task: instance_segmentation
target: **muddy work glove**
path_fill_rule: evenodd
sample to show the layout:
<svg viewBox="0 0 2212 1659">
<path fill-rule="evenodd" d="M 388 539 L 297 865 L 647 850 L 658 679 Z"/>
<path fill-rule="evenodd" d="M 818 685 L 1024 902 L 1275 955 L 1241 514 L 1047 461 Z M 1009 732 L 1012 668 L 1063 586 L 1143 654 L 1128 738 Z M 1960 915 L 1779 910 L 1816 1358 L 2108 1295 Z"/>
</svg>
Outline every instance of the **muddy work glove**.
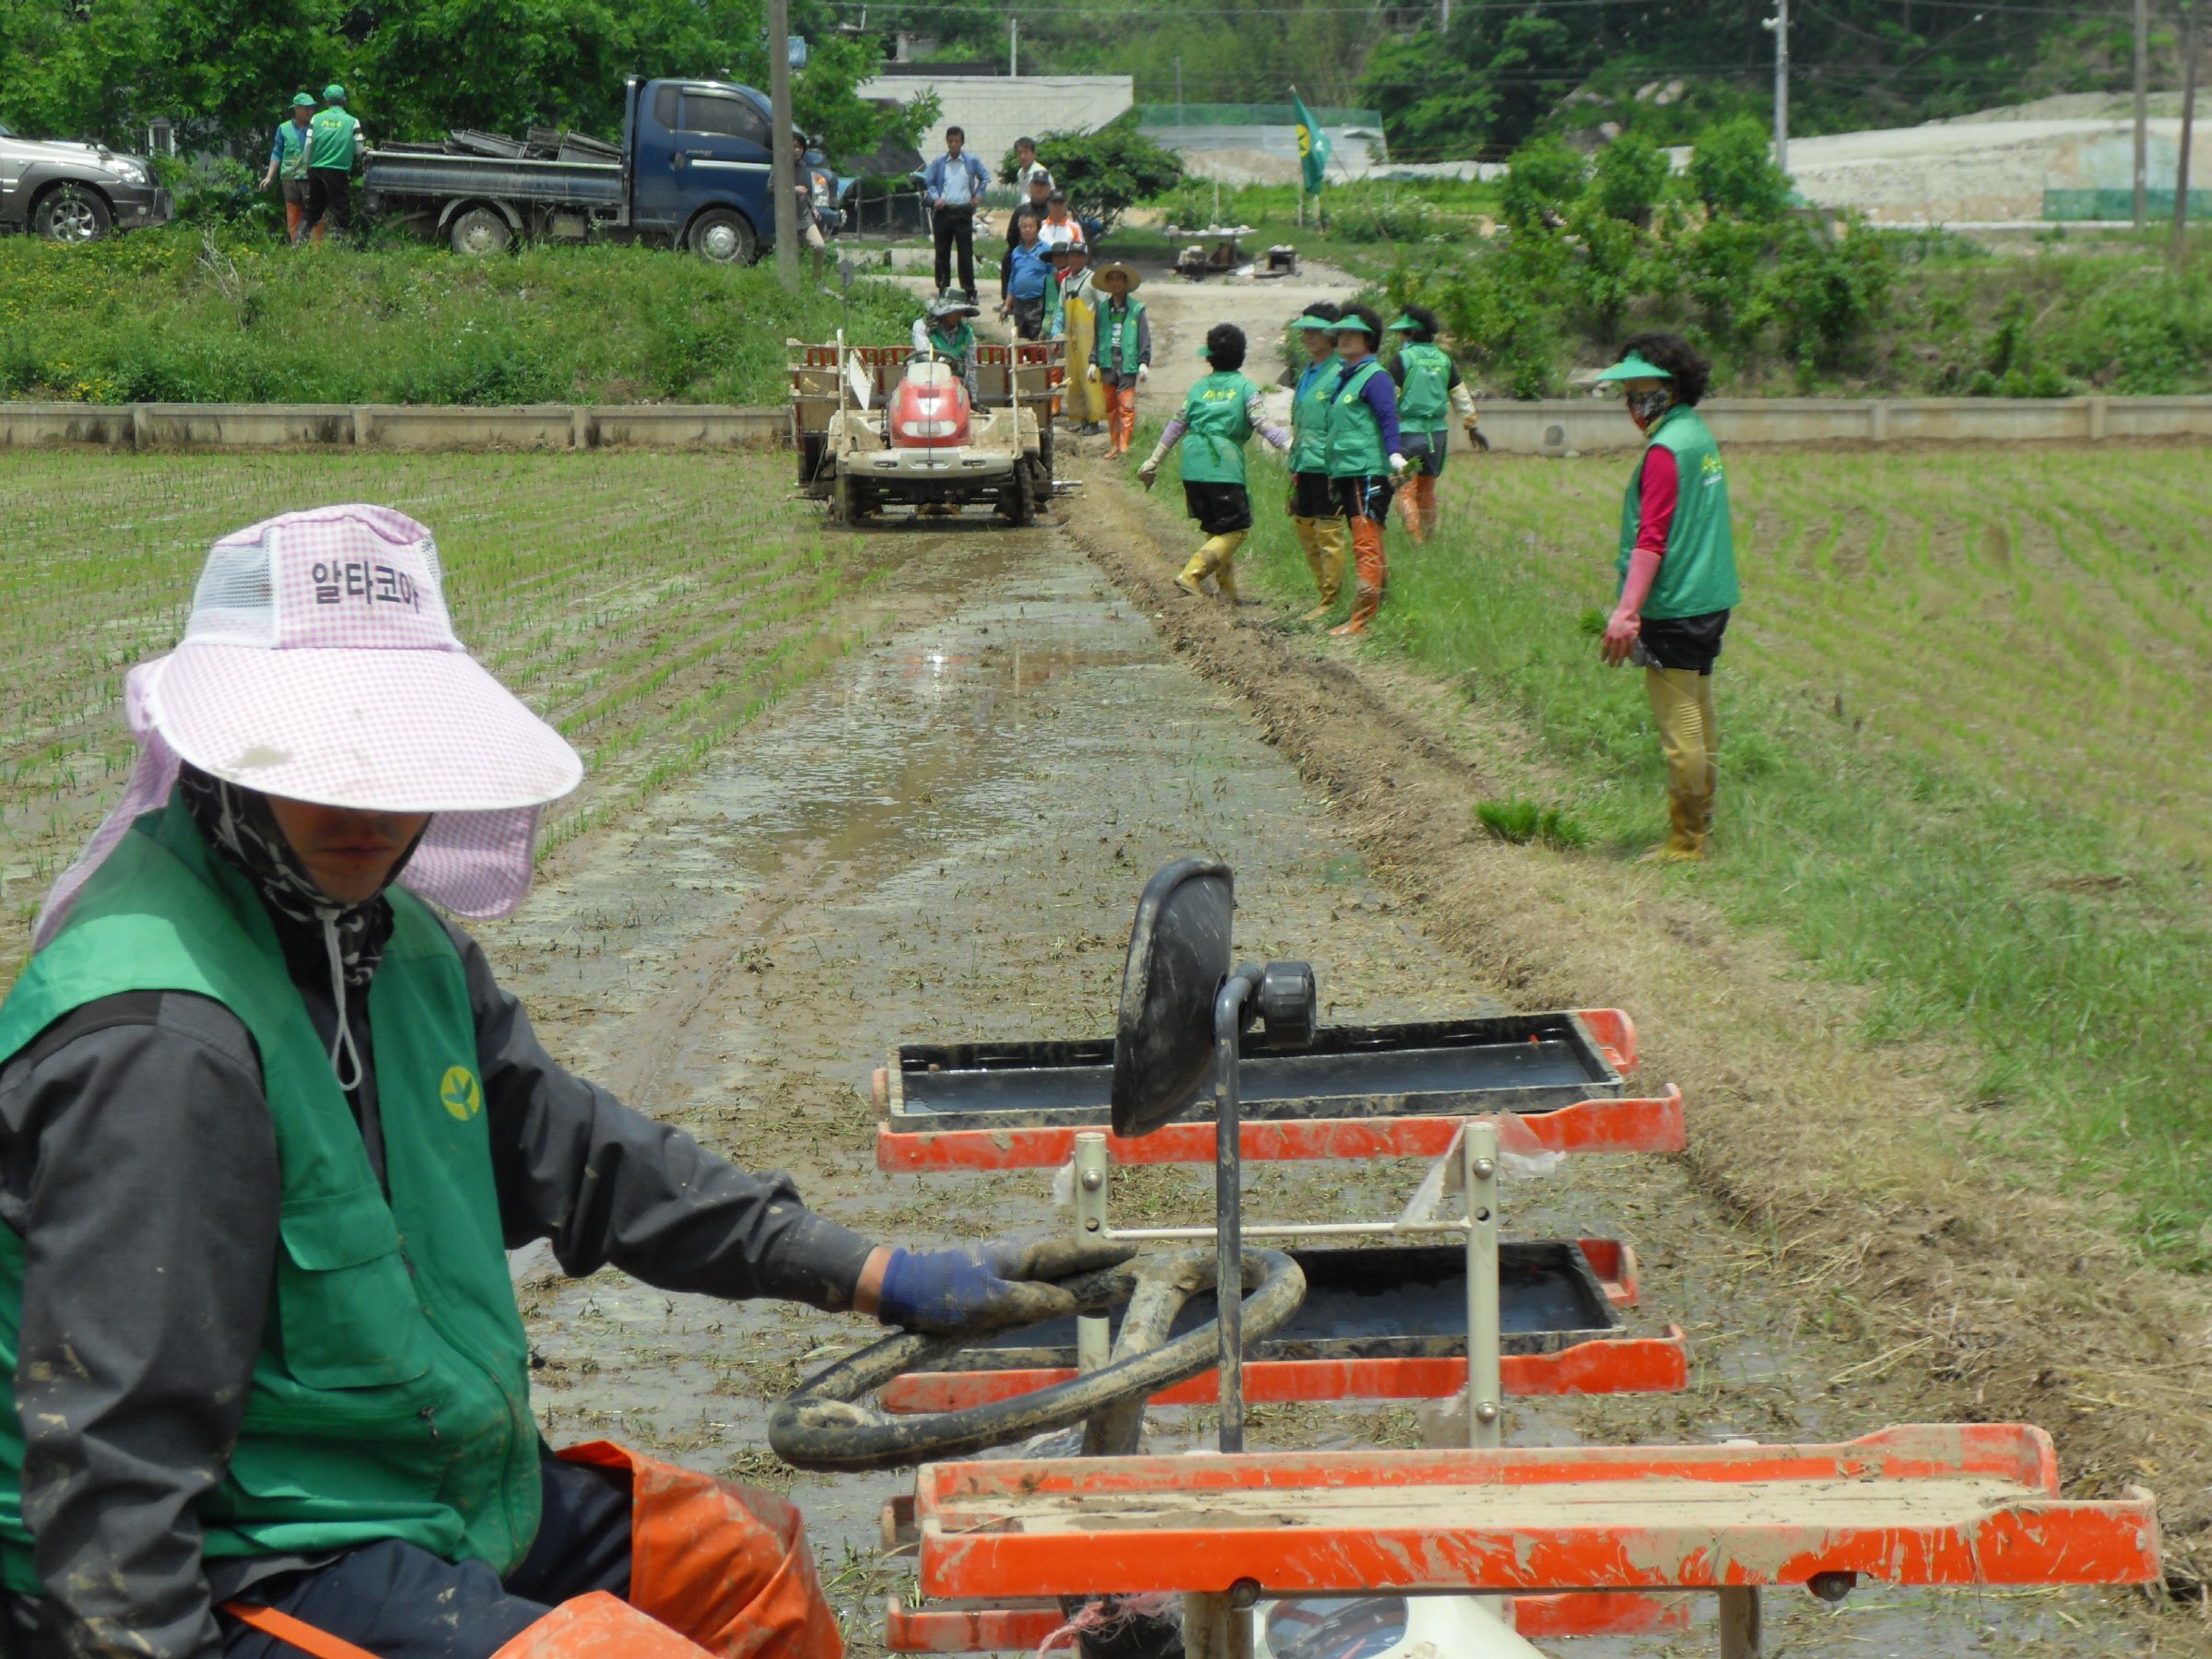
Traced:
<svg viewBox="0 0 2212 1659">
<path fill-rule="evenodd" d="M 1159 469 L 1167 452 L 1167 447 L 1163 444 L 1156 447 L 1154 451 L 1139 467 L 1136 475 L 1144 488 L 1149 491 L 1155 484 Z"/>
<path fill-rule="evenodd" d="M 1135 1254 L 1135 1245 L 1068 1239 L 1029 1241 L 1003 1241 L 926 1253 L 895 1250 L 884 1272 L 877 1315 L 882 1323 L 943 1335 L 980 1334 L 1044 1322 L 1076 1312 L 1075 1296 L 1052 1281 L 1126 1261 Z"/>
<path fill-rule="evenodd" d="M 1388 466 L 1393 478 L 1400 476 L 1406 470 L 1407 463 L 1403 454 L 1394 453 L 1388 456 Z"/>
</svg>

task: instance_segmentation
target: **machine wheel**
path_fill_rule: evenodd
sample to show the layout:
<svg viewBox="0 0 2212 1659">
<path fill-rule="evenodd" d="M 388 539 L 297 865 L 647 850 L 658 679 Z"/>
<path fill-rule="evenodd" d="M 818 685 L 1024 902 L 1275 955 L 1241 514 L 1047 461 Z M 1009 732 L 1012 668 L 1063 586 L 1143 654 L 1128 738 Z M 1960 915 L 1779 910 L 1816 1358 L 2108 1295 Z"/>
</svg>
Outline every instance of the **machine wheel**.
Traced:
<svg viewBox="0 0 2212 1659">
<path fill-rule="evenodd" d="M 1044 487 L 1048 491 L 1054 476 L 1054 424 L 1049 418 L 1040 420 L 1040 459 Z"/>
<path fill-rule="evenodd" d="M 710 209 L 692 221 L 687 243 L 694 253 L 707 262 L 723 265 L 743 265 L 752 263 L 759 248 L 753 228 L 742 216 L 729 209 Z"/>
<path fill-rule="evenodd" d="M 830 513 L 831 521 L 850 528 L 860 528 L 874 503 L 867 486 L 857 475 L 848 473 L 835 478 L 831 485 L 830 498 Z"/>
<path fill-rule="evenodd" d="M 818 486 L 827 447 L 827 435 L 819 432 L 801 432 L 799 436 L 797 449 L 797 483 L 812 493 Z"/>
<path fill-rule="evenodd" d="M 1000 493 L 998 511 L 1014 527 L 1027 527 L 1034 524 L 1036 505 L 1033 464 L 1024 457 L 1017 460 L 1007 486 Z"/>
<path fill-rule="evenodd" d="M 912 1333 L 893 1335 L 828 1368 L 782 1400 L 771 1415 L 768 1441 L 780 1458 L 796 1468 L 853 1472 L 893 1468 L 961 1456 L 1091 1419 L 1086 1453 L 1123 1451 L 1149 1395 L 1215 1367 L 1218 1358 L 1218 1324 L 1210 1322 L 1168 1342 L 1167 1333 L 1188 1298 L 1215 1285 L 1216 1253 L 1211 1245 L 1138 1260 L 1059 1280 L 1085 1312 L 1099 1312 L 1124 1300 L 1130 1302 L 1109 1365 L 1069 1382 L 976 1407 L 918 1418 L 877 1413 L 855 1403 L 906 1370 L 937 1368 L 971 1339 Z M 1243 1337 L 1249 1345 L 1282 1327 L 1303 1301 L 1304 1278 L 1294 1261 L 1277 1251 L 1247 1251 L 1243 1257 Z"/>
<path fill-rule="evenodd" d="M 108 234 L 112 225 L 112 215 L 107 201 L 98 191 L 81 183 L 67 182 L 56 185 L 41 197 L 33 210 L 32 224 L 35 234 L 54 242 L 79 243 L 99 240 Z"/>
<path fill-rule="evenodd" d="M 513 242 L 512 231 L 504 217 L 492 208 L 477 206 L 455 217 L 450 227 L 449 239 L 453 253 L 459 256 L 483 258 L 506 253 Z"/>
</svg>

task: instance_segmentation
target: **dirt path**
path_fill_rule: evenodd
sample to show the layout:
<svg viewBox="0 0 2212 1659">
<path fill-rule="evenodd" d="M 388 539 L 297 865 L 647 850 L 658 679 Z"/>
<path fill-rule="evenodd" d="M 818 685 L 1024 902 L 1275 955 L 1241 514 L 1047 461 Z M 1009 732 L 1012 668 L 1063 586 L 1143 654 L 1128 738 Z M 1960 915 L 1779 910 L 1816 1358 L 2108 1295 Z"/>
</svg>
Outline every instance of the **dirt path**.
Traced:
<svg viewBox="0 0 2212 1659">
<path fill-rule="evenodd" d="M 1405 758 L 1404 777 L 1323 777 L 1310 762 L 1298 723 L 1360 708 L 1350 677 L 1236 680 L 1242 702 L 1191 666 L 1219 649 L 1196 610 L 1171 611 L 1143 517 L 1114 489 L 1083 511 L 1097 563 L 1066 530 L 878 531 L 902 543 L 899 572 L 866 600 L 897 620 L 734 745 L 718 767 L 553 857 L 522 914 L 483 933 L 488 950 L 565 1060 L 743 1162 L 789 1169 L 825 1212 L 898 1242 L 926 1243 L 1058 1225 L 1047 1174 L 891 1179 L 873 1170 L 867 1074 L 900 1040 L 1098 1034 L 1109 1030 L 1129 913 L 1145 876 L 1171 856 L 1208 851 L 1238 869 L 1240 954 L 1312 959 L 1331 1020 L 1418 1018 L 1539 1000 L 1547 982 L 1499 977 L 1500 959 L 1388 865 L 1371 869 L 1380 791 L 1416 783 L 1415 769 L 1460 763 L 1409 721 L 1363 731 L 1371 768 Z M 1893 1369 L 1824 1334 L 1809 1291 L 1779 1279 L 1774 1240 L 1725 1220 L 1682 1159 L 1588 1159 L 1508 1189 L 1506 1217 L 1516 1236 L 1621 1236 L 1646 1264 L 1640 1332 L 1679 1321 L 1694 1339 L 1693 1389 L 1683 1396 L 1518 1405 L 1508 1424 L 1515 1443 L 1845 1436 L 1912 1415 Z M 868 1339 L 867 1322 L 765 1304 L 735 1306 L 648 1290 L 613 1272 L 571 1283 L 535 1250 L 516 1258 L 537 1354 L 540 1416 L 557 1443 L 614 1432 L 705 1467 L 788 1488 L 801 1502 L 864 1653 L 879 1638 L 880 1594 L 905 1569 L 876 1559 L 876 1512 L 902 1477 L 792 1478 L 761 1447 L 766 1408 L 810 1366 Z M 1797 1655 L 2137 1652 L 2146 1628 L 2127 1602 L 2076 1593 L 1932 1597 L 1874 1589 L 1830 1612 L 1800 1596 L 1772 1597 L 1773 1649 Z M 1254 1180 L 1248 1215 L 1354 1217 L 1394 1210 L 1417 1167 L 1266 1168 Z M 1262 1407 L 1251 1433 L 1255 1446 L 1414 1442 L 1411 1411 Z M 1209 1202 L 1211 1171 L 1171 1169 L 1120 1178 L 1116 1213 L 1198 1220 Z M 1209 1443 L 1207 1413 L 1161 1411 L 1150 1439 L 1158 1450 Z M 1593 1658 L 1668 1652 L 1658 1639 L 1571 1643 Z M 1638 984 L 1625 972 L 1598 999 L 1639 1008 Z"/>
</svg>

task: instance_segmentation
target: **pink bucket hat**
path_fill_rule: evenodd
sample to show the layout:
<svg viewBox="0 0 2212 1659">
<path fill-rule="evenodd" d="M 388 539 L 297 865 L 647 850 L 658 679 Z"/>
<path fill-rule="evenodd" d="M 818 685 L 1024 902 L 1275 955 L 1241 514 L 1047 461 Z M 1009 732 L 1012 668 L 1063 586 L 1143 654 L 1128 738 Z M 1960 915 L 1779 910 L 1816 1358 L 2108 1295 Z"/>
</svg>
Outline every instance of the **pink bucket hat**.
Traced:
<svg viewBox="0 0 2212 1659">
<path fill-rule="evenodd" d="M 320 804 L 435 816 L 400 880 L 413 893 L 467 918 L 505 915 L 527 893 L 539 807 L 576 787 L 583 770 L 573 748 L 469 656 L 451 629 L 435 542 L 427 527 L 387 507 L 346 504 L 282 514 L 216 542 L 200 578 L 183 638 L 173 653 L 136 665 L 125 679 L 125 720 L 140 751 L 123 797 L 49 895 L 33 932 L 34 950 L 58 931 L 76 895 L 138 816 L 165 805 L 182 760 L 247 789 Z"/>
</svg>

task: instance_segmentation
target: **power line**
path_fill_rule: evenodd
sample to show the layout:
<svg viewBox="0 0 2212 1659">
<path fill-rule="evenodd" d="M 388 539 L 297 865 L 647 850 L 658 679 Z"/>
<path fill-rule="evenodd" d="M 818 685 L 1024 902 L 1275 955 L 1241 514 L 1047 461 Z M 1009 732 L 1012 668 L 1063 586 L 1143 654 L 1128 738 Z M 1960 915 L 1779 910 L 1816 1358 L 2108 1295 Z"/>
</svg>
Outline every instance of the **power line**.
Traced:
<svg viewBox="0 0 2212 1659">
<path fill-rule="evenodd" d="M 932 13 L 962 12 L 1000 16 L 1016 9 L 1023 18 L 1066 17 L 1095 23 L 1118 19 L 1165 16 L 1251 20 L 1259 16 L 1288 21 L 1301 17 L 1350 15 L 1375 18 L 1385 8 L 1373 4 L 1283 6 L 1106 6 L 1061 4 L 1033 5 L 1025 0 L 944 0 L 928 7 Z M 2064 17 L 2082 21 L 2128 21 L 2129 13 L 2084 10 L 2061 5 L 2021 4 L 2018 0 L 1912 0 L 1916 6 L 1974 12 L 1983 16 L 2002 15 Z M 1665 0 L 1454 0 L 1455 9 L 1465 12 L 1504 11 L 1518 13 L 1660 6 Z M 873 0 L 819 0 L 828 8 L 865 12 Z"/>
</svg>

